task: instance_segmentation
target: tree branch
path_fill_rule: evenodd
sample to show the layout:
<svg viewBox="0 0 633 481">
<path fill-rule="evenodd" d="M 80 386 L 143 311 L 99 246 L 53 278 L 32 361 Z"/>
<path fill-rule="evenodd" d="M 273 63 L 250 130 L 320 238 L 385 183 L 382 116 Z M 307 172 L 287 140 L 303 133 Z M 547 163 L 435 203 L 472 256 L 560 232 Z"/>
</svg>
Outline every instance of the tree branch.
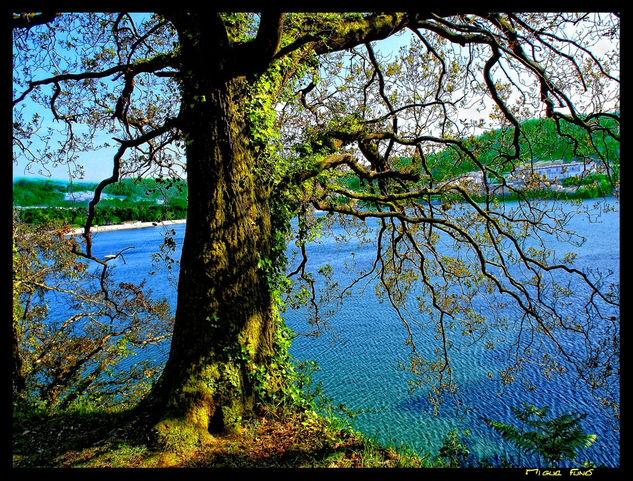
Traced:
<svg viewBox="0 0 633 481">
<path fill-rule="evenodd" d="M 344 20 L 336 27 L 325 27 L 320 31 L 312 26 L 307 27 L 306 32 L 291 43 L 282 48 L 273 57 L 280 58 L 308 44 L 312 44 L 313 51 L 318 55 L 344 50 L 369 42 L 386 38 L 398 31 L 402 30 L 406 27 L 409 18 L 406 14 L 398 13 L 390 13 L 386 14 L 374 14 L 353 20 Z"/>
<path fill-rule="evenodd" d="M 283 30 L 283 24 L 284 14 L 278 11 L 265 10 L 261 15 L 259 27 L 256 38 L 247 42 L 233 45 L 229 55 L 233 58 L 233 75 L 238 76 L 256 74 L 264 71 L 270 63 L 278 49 L 280 44 Z"/>
<path fill-rule="evenodd" d="M 92 243 L 90 230 L 95 216 L 95 210 L 96 206 L 100 201 L 102 193 L 105 187 L 118 181 L 120 173 L 120 165 L 121 159 L 127 149 L 138 146 L 151 140 L 165 133 L 176 126 L 177 122 L 175 119 L 169 119 L 163 126 L 136 138 L 128 140 L 118 140 L 121 144 L 113 160 L 113 169 L 112 176 L 101 181 L 95 190 L 93 198 L 89 203 L 87 220 L 84 226 L 84 232 L 83 236 L 86 240 L 86 254 L 77 253 L 91 259 L 96 260 L 101 263 L 104 263 L 96 259 L 92 256 Z"/>
<path fill-rule="evenodd" d="M 125 65 L 118 65 L 105 70 L 100 71 L 62 74 L 30 82 L 29 86 L 25 92 L 13 101 L 13 107 L 20 102 L 31 92 L 37 87 L 44 85 L 57 84 L 61 82 L 104 78 L 118 74 L 125 73 L 129 75 L 135 75 L 141 73 L 152 73 L 163 69 L 167 67 L 177 67 L 177 58 L 171 53 L 169 54 L 161 54 L 148 60 Z"/>
<path fill-rule="evenodd" d="M 11 21 L 11 25 L 13 29 L 20 28 L 24 28 L 29 29 L 34 26 L 48 23 L 54 20 L 59 14 L 54 12 L 32 13 L 25 13 L 14 14 Z"/>
</svg>

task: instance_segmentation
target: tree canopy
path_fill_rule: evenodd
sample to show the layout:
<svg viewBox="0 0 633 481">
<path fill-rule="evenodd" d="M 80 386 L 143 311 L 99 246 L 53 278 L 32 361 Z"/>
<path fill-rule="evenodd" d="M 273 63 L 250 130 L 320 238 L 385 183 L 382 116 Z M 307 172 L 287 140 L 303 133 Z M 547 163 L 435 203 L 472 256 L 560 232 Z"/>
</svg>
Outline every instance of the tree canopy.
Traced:
<svg viewBox="0 0 633 481">
<path fill-rule="evenodd" d="M 391 13 L 264 12 L 163 12 L 147 15 L 125 13 L 14 14 L 14 158 L 33 168 L 64 165 L 73 176 L 81 176 L 80 155 L 111 148 L 113 173 L 99 184 L 89 208 L 81 256 L 107 263 L 92 256 L 90 230 L 103 189 L 122 178 L 146 176 L 187 178 L 189 209 L 178 302 L 170 366 L 196 365 L 206 354 L 184 356 L 184 340 L 205 332 L 218 343 L 242 343 L 253 362 L 260 363 L 275 350 L 268 332 L 284 295 L 312 306 L 315 324 L 322 322 L 316 276 L 334 280 L 329 269 L 311 270 L 306 245 L 318 230 L 335 221 L 376 245 L 375 261 L 349 286 L 339 286 L 338 295 L 371 278 L 402 321 L 412 349 L 410 368 L 434 402 L 457 391 L 450 354 L 462 337 L 495 348 L 496 329 L 514 333 L 506 370 L 493 374 L 506 383 L 518 378 L 525 363 L 536 363 L 546 376 L 569 368 L 617 412 L 619 365 L 619 284 L 600 273 L 582 271 L 573 266 L 573 254 L 548 251 L 549 236 L 579 241 L 568 229 L 569 210 L 533 199 L 529 193 L 550 188 L 552 181 L 533 168 L 544 141 L 543 130 L 529 128 L 531 119 L 547 118 L 549 135 L 565 146 L 561 157 L 594 166 L 619 190 L 619 15 L 608 13 L 494 13 L 454 11 Z M 206 386 L 187 405 L 194 423 L 210 426 L 237 418 L 227 393 L 210 395 Z M 431 354 L 415 345 L 415 330 L 431 327 L 438 342 Z M 225 369 L 202 369 L 215 384 L 228 377 L 234 366 L 216 352 L 210 358 L 223 359 Z M 195 410 L 204 399 L 218 395 L 223 400 L 201 414 Z M 567 337 L 582 338 L 582 351 L 569 351 Z M 295 260 L 285 256 L 287 242 L 295 241 L 299 254 Z M 519 184 L 511 181 L 511 173 L 527 168 L 527 177 Z M 216 316 L 224 325 L 247 326 L 223 329 L 208 325 Z M 486 307 L 480 300 L 493 292 L 499 297 Z M 511 205 L 501 201 L 509 191 L 519 200 Z M 185 303 L 197 306 L 199 314 L 185 313 Z M 255 293 L 245 305 L 244 291 Z M 169 410 L 179 403 L 172 394 Z M 192 392 L 194 383 L 177 392 Z M 250 318 L 236 321 L 245 310 Z M 500 135 L 482 136 L 496 129 Z"/>
</svg>

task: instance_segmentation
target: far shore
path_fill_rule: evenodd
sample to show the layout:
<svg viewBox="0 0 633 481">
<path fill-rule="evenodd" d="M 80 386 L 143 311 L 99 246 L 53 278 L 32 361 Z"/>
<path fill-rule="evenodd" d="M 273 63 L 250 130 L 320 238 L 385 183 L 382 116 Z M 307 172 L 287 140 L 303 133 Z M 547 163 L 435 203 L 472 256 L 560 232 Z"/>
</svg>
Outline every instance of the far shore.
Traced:
<svg viewBox="0 0 633 481">
<path fill-rule="evenodd" d="M 130 221 L 119 224 L 103 225 L 101 226 L 97 225 L 91 227 L 90 231 L 93 233 L 134 229 L 145 228 L 159 226 L 166 226 L 186 223 L 186 219 L 177 219 L 175 220 L 170 220 L 151 222 Z M 82 235 L 84 232 L 84 227 L 76 228 L 70 231 L 69 235 Z"/>
</svg>

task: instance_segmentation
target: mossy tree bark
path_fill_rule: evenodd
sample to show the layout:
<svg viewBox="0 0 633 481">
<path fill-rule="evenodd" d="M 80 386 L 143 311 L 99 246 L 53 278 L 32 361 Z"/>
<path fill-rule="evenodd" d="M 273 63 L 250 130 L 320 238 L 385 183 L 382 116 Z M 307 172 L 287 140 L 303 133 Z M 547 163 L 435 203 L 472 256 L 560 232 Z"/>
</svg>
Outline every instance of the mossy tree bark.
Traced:
<svg viewBox="0 0 633 481">
<path fill-rule="evenodd" d="M 241 417 L 253 409 L 258 395 L 249 373 L 257 367 L 268 366 L 274 354 L 275 317 L 266 272 L 260 268 L 260 260 L 270 256 L 272 235 L 269 191 L 262 179 L 255 150 L 250 144 L 249 127 L 245 118 L 248 79 L 227 74 L 231 59 L 221 53 L 227 44 L 224 29 L 200 25 L 187 18 L 187 29 L 180 32 L 183 63 L 181 125 L 185 137 L 189 194 L 187 222 L 180 267 L 177 308 L 170 355 L 163 373 L 151 396 L 159 417 L 155 430 L 162 442 L 168 445 L 210 440 L 215 432 L 239 430 Z"/>
<path fill-rule="evenodd" d="M 278 327 L 269 284 L 270 271 L 259 267 L 270 264 L 278 233 L 273 232 L 272 203 L 264 156 L 260 157 L 248 117 L 249 87 L 255 87 L 257 79 L 268 70 L 273 59 L 289 55 L 306 42 L 298 41 L 280 50 L 283 16 L 280 12 L 266 11 L 260 16 L 256 37 L 243 41 L 239 26 L 233 27 L 217 14 L 204 15 L 171 11 L 167 16 L 179 36 L 178 70 L 181 92 L 181 110 L 177 121 L 186 141 L 188 188 L 188 217 L 181 261 L 177 308 L 171 350 L 163 375 L 148 399 L 160 417 L 154 430 L 166 445 L 209 440 L 214 432 L 239 429 L 241 416 L 251 413 L 260 392 L 268 392 L 283 383 L 284 377 L 272 368 Z M 371 17 L 365 22 L 342 23 L 329 42 L 320 42 L 307 35 L 316 54 L 349 48 L 366 39 L 384 38 L 403 26 L 399 15 Z M 268 386 L 254 385 L 252 372 L 265 373 Z"/>
</svg>

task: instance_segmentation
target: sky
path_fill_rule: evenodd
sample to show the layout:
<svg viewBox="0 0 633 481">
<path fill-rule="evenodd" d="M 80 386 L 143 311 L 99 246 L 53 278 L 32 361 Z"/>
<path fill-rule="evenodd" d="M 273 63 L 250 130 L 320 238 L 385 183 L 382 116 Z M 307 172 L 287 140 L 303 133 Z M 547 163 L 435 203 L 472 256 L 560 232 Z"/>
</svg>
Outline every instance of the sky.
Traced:
<svg viewBox="0 0 633 481">
<path fill-rule="evenodd" d="M 113 158 L 119 144 L 107 135 L 103 138 L 115 147 L 80 154 L 77 160 L 77 164 L 81 165 L 84 170 L 84 175 L 82 179 L 73 179 L 89 182 L 98 182 L 112 175 L 113 165 Z M 53 165 L 48 162 L 45 166 L 32 164 L 27 167 L 27 163 L 22 159 L 17 162 L 13 162 L 12 175 L 14 179 L 25 177 L 30 178 L 39 178 L 57 180 L 69 180 L 72 167 L 65 165 Z M 137 25 L 141 23 L 143 18 L 151 14 L 140 13 L 130 13 Z M 41 108 L 37 110 L 41 113 Z"/>
<path fill-rule="evenodd" d="M 112 175 L 114 150 L 86 154 L 82 155 L 78 161 L 84 168 L 85 176 L 81 181 L 90 182 L 98 182 Z M 46 170 L 41 166 L 31 166 L 30 170 L 26 170 L 26 166 L 24 162 L 19 162 L 13 164 L 13 178 L 36 178 L 58 180 L 68 180 L 70 176 L 69 167 L 64 165 L 56 166 L 47 166 Z"/>
<path fill-rule="evenodd" d="M 93 152 L 80 154 L 77 163 L 83 166 L 85 175 L 81 181 L 98 182 L 112 175 L 112 160 L 116 150 L 117 142 L 111 141 L 114 147 Z M 31 165 L 28 171 L 24 162 L 13 163 L 13 178 L 27 177 L 36 178 L 45 178 L 61 180 L 68 180 L 70 172 L 68 165 L 63 165 L 55 166 L 50 164 L 45 167 L 38 165 Z M 412 35 L 408 30 L 402 34 L 398 34 L 378 43 L 382 52 L 396 51 L 403 45 L 409 42 Z M 605 49 L 609 45 L 604 45 Z"/>
<path fill-rule="evenodd" d="M 74 179 L 89 182 L 98 182 L 112 175 L 113 162 L 113 158 L 116 152 L 116 144 L 115 147 L 108 149 L 102 149 L 98 151 L 80 154 L 77 163 L 83 167 L 84 175 L 82 179 Z M 50 163 L 45 165 L 33 164 L 28 165 L 24 159 L 19 159 L 17 162 L 13 161 L 13 168 L 12 175 L 13 179 L 24 178 L 35 178 L 59 180 L 68 180 L 72 168 L 67 165 L 51 165 Z M 392 36 L 387 39 L 380 42 L 380 49 L 384 52 L 397 49 L 408 41 L 409 35 L 406 33 Z M 144 14 L 139 13 L 135 15 L 135 21 L 140 21 Z M 117 142 L 111 142 L 113 145 Z"/>
</svg>

